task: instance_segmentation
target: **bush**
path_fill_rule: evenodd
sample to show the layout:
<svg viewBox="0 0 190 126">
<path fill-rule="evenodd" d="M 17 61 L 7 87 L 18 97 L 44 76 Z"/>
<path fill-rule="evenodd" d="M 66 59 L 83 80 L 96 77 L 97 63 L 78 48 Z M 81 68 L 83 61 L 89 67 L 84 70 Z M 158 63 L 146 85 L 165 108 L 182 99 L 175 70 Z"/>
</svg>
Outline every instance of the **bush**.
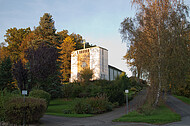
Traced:
<svg viewBox="0 0 190 126">
<path fill-rule="evenodd" d="M 179 96 L 184 96 L 190 98 L 190 84 L 185 84 L 181 86 L 180 85 L 177 89 L 176 87 L 176 91 L 173 93 Z"/>
<path fill-rule="evenodd" d="M 105 95 L 100 95 L 102 96 L 98 96 L 89 98 L 87 102 L 88 102 L 91 107 L 92 110 L 91 111 L 92 114 L 99 114 L 107 111 L 111 111 L 112 109 L 112 105 L 109 101 L 108 103 L 108 100 Z"/>
<path fill-rule="evenodd" d="M 78 84 L 73 84 L 71 97 L 76 98 L 76 97 L 80 97 L 80 93 L 84 90 L 85 87 Z"/>
<path fill-rule="evenodd" d="M 69 84 L 71 83 L 67 84 L 63 84 L 61 91 L 62 89 L 62 97 L 65 98 L 70 98 L 72 96 L 73 84 Z"/>
<path fill-rule="evenodd" d="M 12 99 L 5 103 L 5 114 L 6 112 L 5 121 L 6 121 L 12 124 L 22 125 L 24 120 L 23 120 L 25 116 L 26 118 L 26 120 L 25 120 L 27 124 L 34 123 L 38 122 L 41 117 L 42 117 L 46 110 L 46 103 L 44 99 L 32 98 L 31 97 L 25 98 L 25 102 L 24 104 L 23 98 L 19 97 L 21 98 L 16 98 Z"/>
<path fill-rule="evenodd" d="M 65 98 L 73 98 L 80 97 L 81 92 L 84 90 L 84 87 L 82 86 L 78 83 L 70 83 L 66 84 L 63 84 L 62 89 L 62 97 Z"/>
<path fill-rule="evenodd" d="M 74 111 L 79 114 L 97 114 L 112 110 L 112 105 L 104 95 L 102 95 L 100 96 L 88 98 L 79 99 L 76 103 L 74 107 Z"/>
<path fill-rule="evenodd" d="M 34 90 L 30 92 L 29 95 L 30 97 L 39 98 L 45 99 L 45 100 L 48 107 L 51 97 L 51 95 L 49 93 L 42 90 Z"/>
<path fill-rule="evenodd" d="M 5 103 L 9 101 L 10 99 L 21 96 L 20 94 L 11 93 L 9 92 L 5 89 L 1 91 L 0 92 L 0 121 L 5 121 L 5 105 L 6 107 Z"/>
<path fill-rule="evenodd" d="M 92 79 L 94 73 L 92 72 L 94 71 L 89 68 L 84 68 L 79 74 L 79 76 L 80 80 L 84 82 L 86 85 L 90 80 L 91 79 Z"/>
<path fill-rule="evenodd" d="M 82 98 L 81 99 L 77 99 L 77 100 L 74 107 L 74 111 L 78 114 L 86 114 L 91 113 L 91 106 L 88 104 L 86 99 Z"/>
<path fill-rule="evenodd" d="M 91 84 L 87 86 L 86 85 L 85 93 L 90 95 L 87 97 L 94 97 L 98 96 L 98 95 L 103 93 L 101 87 L 102 86 L 93 85 L 95 84 Z"/>
<path fill-rule="evenodd" d="M 111 84 L 110 84 L 105 87 L 104 88 L 103 90 L 106 95 L 107 96 L 109 101 L 113 103 L 118 102 L 120 106 L 121 105 L 125 102 L 125 96 L 124 92 L 120 87 L 120 86 L 113 83 Z"/>
</svg>

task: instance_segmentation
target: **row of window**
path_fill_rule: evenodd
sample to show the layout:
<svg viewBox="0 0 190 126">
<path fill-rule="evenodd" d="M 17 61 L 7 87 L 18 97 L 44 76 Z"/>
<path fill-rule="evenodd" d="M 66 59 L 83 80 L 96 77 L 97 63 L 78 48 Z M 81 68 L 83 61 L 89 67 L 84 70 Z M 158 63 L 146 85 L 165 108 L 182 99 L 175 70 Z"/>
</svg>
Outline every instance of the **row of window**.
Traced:
<svg viewBox="0 0 190 126">
<path fill-rule="evenodd" d="M 109 68 L 109 80 L 111 81 L 116 79 L 122 72 L 112 68 Z"/>
<path fill-rule="evenodd" d="M 90 52 L 89 51 L 89 49 L 85 50 L 81 50 L 77 51 L 77 54 L 86 53 Z"/>
</svg>

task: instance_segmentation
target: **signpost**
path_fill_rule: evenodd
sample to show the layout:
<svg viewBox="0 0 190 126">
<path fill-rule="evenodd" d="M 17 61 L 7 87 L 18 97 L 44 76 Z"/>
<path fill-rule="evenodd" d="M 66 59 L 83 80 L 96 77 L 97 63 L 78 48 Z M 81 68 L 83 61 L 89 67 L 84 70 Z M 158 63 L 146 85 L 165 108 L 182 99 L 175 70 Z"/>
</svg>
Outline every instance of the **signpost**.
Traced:
<svg viewBox="0 0 190 126">
<path fill-rule="evenodd" d="M 125 90 L 126 96 L 126 114 L 128 114 L 128 96 L 129 90 Z"/>
<path fill-rule="evenodd" d="M 24 105 L 25 103 L 25 95 L 27 95 L 27 90 L 22 90 L 22 95 L 24 95 Z M 24 125 L 25 126 L 26 126 L 26 120 L 25 122 L 26 118 L 26 113 L 24 109 L 24 123 L 23 121 Z"/>
</svg>

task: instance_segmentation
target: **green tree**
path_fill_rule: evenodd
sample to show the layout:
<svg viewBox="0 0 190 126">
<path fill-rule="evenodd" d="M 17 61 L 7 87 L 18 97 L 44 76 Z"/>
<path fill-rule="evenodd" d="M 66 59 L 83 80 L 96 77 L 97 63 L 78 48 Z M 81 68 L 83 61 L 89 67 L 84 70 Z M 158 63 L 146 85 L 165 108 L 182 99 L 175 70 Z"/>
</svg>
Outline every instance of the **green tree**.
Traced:
<svg viewBox="0 0 190 126">
<path fill-rule="evenodd" d="M 93 75 L 94 74 L 92 69 L 88 68 L 84 68 L 79 74 L 79 79 L 85 83 L 85 84 L 89 84 L 87 83 L 91 80 L 89 79 L 92 79 Z"/>
<path fill-rule="evenodd" d="M 55 46 L 53 47 L 59 46 L 58 35 L 55 33 L 56 31 L 54 24 L 54 19 L 53 21 L 52 15 L 51 15 L 48 13 L 44 13 L 43 17 L 40 18 L 39 26 L 36 28 L 35 28 L 34 32 L 37 37 L 36 40 L 38 42 L 34 42 L 39 45 L 41 45 L 43 43 L 47 44 L 45 45 Z"/>
<path fill-rule="evenodd" d="M 190 54 L 188 49 L 189 47 L 189 39 L 188 37 L 190 30 L 189 28 L 190 24 L 186 18 L 188 10 L 186 5 L 182 1 L 178 0 L 164 0 L 166 1 L 158 0 L 132 0 L 133 4 L 139 8 L 135 18 L 127 18 L 121 23 L 121 27 L 120 31 L 122 35 L 122 40 L 130 40 L 130 47 L 125 57 L 128 63 L 132 65 L 137 67 L 138 71 L 142 71 L 146 73 L 151 83 L 151 90 L 149 91 L 152 95 L 148 95 L 150 99 L 150 104 L 157 105 L 160 99 L 161 91 L 167 87 L 171 83 L 176 87 L 183 84 L 185 80 L 185 75 L 189 71 L 189 67 L 190 63 L 189 58 Z"/>
<path fill-rule="evenodd" d="M 12 63 L 10 57 L 6 57 L 1 61 L 0 62 L 0 89 L 2 90 L 6 88 L 9 90 L 13 90 L 14 89 L 14 85 L 12 84 L 13 80 L 12 69 Z"/>
</svg>

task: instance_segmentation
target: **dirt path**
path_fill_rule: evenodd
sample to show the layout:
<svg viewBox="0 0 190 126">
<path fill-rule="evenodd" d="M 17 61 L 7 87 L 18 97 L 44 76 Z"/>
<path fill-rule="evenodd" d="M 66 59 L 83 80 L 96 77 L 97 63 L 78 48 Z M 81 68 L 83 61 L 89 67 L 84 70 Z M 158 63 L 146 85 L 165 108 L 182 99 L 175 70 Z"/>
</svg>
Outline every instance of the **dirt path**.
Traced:
<svg viewBox="0 0 190 126">
<path fill-rule="evenodd" d="M 169 105 L 172 110 L 181 115 L 182 119 L 182 121 L 178 122 L 176 122 L 164 125 L 165 126 L 190 126 L 190 105 L 189 105 L 174 97 L 170 95 L 169 95 L 166 102 L 167 104 L 168 105 Z"/>
<path fill-rule="evenodd" d="M 124 105 L 123 107 L 117 108 L 110 112 L 98 115 L 93 117 L 81 118 L 63 117 L 54 116 L 46 115 L 40 120 L 42 126 L 53 126 L 51 125 L 58 126 L 94 126 L 115 126 L 113 125 L 120 126 L 154 126 L 150 124 L 140 123 L 115 122 L 112 122 L 112 120 L 120 117 L 125 114 L 126 114 L 126 108 Z M 137 108 L 139 106 L 136 106 L 142 104 L 146 97 L 146 90 L 144 90 L 140 92 L 129 104 L 130 111 L 131 111 Z"/>
</svg>

